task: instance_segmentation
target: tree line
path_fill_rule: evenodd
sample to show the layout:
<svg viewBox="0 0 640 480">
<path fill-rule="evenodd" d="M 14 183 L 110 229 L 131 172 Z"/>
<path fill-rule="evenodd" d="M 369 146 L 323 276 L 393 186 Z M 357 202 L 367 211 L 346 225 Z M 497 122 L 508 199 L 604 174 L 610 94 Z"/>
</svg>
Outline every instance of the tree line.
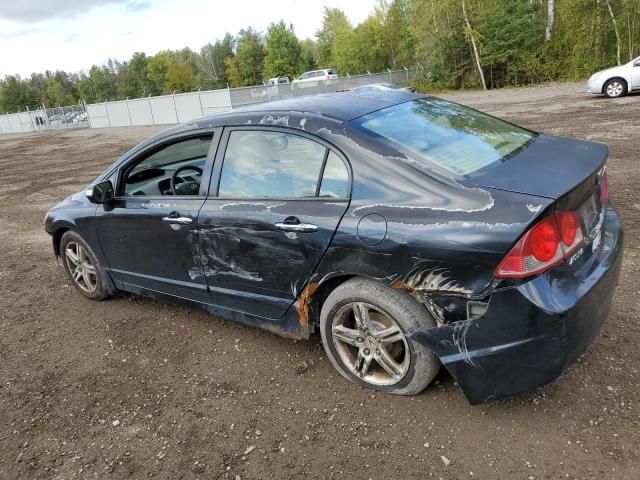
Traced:
<svg viewBox="0 0 640 480">
<path fill-rule="evenodd" d="M 250 27 L 204 45 L 198 52 L 188 48 L 162 51 L 152 56 L 137 51 L 126 61 L 110 60 L 104 65 L 93 65 L 88 71 L 35 73 L 26 78 L 10 74 L 0 81 L 0 113 L 20 111 L 28 107 L 67 105 L 84 101 L 89 103 L 191 91 L 262 84 L 265 79 L 278 76 L 294 77 L 305 71 L 321 68 L 335 68 L 341 76 L 419 66 L 421 73 L 413 85 L 422 90 L 473 88 L 495 88 L 557 80 L 576 80 L 585 78 L 598 69 L 629 61 L 639 54 L 640 36 L 640 0 L 379 0 L 371 14 L 359 25 L 352 25 L 343 11 L 337 8 L 325 8 L 320 27 L 313 39 L 298 39 L 293 26 L 281 21 L 273 23 L 262 33 Z"/>
</svg>

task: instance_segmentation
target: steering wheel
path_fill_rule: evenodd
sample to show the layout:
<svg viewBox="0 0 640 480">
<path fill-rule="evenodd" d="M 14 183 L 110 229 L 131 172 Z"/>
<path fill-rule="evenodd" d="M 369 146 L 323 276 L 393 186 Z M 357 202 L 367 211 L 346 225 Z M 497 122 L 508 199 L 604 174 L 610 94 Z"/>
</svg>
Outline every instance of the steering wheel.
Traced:
<svg viewBox="0 0 640 480">
<path fill-rule="evenodd" d="M 196 181 L 184 181 L 176 185 L 176 180 L 181 172 L 188 170 L 193 170 L 197 172 L 201 177 L 203 173 L 203 170 L 196 166 L 188 165 L 183 166 L 175 170 L 170 179 L 170 188 L 173 195 L 195 195 L 198 193 L 200 184 Z"/>
</svg>

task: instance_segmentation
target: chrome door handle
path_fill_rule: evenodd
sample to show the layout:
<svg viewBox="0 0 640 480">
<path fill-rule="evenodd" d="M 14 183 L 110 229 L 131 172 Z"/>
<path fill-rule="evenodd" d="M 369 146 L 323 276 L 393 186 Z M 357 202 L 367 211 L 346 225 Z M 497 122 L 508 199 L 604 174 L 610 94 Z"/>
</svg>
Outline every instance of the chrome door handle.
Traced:
<svg viewBox="0 0 640 480">
<path fill-rule="evenodd" d="M 172 224 L 188 225 L 193 223 L 193 219 L 189 217 L 174 217 L 169 216 L 161 218 L 163 221 Z"/>
<path fill-rule="evenodd" d="M 318 231 L 318 227 L 317 225 L 301 223 L 297 224 L 291 224 L 280 222 L 275 223 L 275 227 L 283 231 L 291 232 L 306 233 L 310 233 Z"/>
</svg>

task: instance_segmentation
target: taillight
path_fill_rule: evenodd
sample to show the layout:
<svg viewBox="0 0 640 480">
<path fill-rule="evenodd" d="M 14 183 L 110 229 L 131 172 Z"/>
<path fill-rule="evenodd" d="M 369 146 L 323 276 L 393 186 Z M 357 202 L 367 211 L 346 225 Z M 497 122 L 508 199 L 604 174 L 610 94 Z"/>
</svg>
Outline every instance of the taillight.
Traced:
<svg viewBox="0 0 640 480">
<path fill-rule="evenodd" d="M 551 218 L 543 220 L 539 223 L 531 230 L 529 242 L 531 253 L 535 259 L 541 262 L 548 262 L 555 258 L 557 253 L 559 241 L 557 229 L 554 224 L 553 220 Z"/>
<path fill-rule="evenodd" d="M 536 224 L 527 232 L 523 236 L 509 252 L 498 266 L 495 273 L 496 277 L 509 278 L 522 278 L 541 273 L 561 262 L 571 254 L 582 244 L 583 238 L 578 217 L 575 212 L 559 212 L 543 219 Z"/>
<path fill-rule="evenodd" d="M 563 212 L 556 214 L 557 221 L 560 228 L 560 232 L 562 240 L 565 246 L 571 246 L 574 244 L 577 233 L 579 228 L 579 224 L 577 216 L 574 212 Z"/>
<path fill-rule="evenodd" d="M 600 199 L 601 205 L 605 205 L 609 202 L 609 198 L 608 177 L 605 169 L 600 177 L 599 183 L 599 187 Z"/>
</svg>

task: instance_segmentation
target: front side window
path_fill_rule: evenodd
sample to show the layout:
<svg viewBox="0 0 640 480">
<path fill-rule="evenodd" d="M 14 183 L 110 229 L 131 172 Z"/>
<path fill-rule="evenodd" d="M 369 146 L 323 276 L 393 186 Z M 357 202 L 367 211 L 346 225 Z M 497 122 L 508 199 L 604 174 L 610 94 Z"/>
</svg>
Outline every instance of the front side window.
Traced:
<svg viewBox="0 0 640 480">
<path fill-rule="evenodd" d="M 323 145 L 301 136 L 274 131 L 239 130 L 231 132 L 225 153 L 220 180 L 218 196 L 223 197 L 246 198 L 296 198 L 315 197 L 320 174 L 327 150 Z"/>
<path fill-rule="evenodd" d="M 127 196 L 186 195 L 198 195 L 201 178 L 213 135 L 208 135 L 181 140 L 163 147 L 144 157 L 125 170 L 122 179 L 121 193 Z"/>
<path fill-rule="evenodd" d="M 507 159 L 533 139 L 537 134 L 469 108 L 443 100 L 434 98 L 422 98 L 383 109 L 351 121 L 350 125 L 406 153 L 427 166 L 460 176 L 469 175 L 497 162 Z"/>
</svg>

